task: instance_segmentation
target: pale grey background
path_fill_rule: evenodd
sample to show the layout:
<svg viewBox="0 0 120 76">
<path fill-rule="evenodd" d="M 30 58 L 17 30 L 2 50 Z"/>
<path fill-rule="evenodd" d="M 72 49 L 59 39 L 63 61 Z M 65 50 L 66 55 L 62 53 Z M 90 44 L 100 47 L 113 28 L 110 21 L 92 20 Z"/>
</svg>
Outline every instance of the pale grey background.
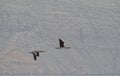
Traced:
<svg viewBox="0 0 120 76">
<path fill-rule="evenodd" d="M 33 74 L 42 75 L 68 75 L 72 74 L 73 75 L 77 74 L 84 75 L 116 75 L 120 74 L 120 0 L 0 0 L 0 75 L 8 75 L 6 74 L 14 75 L 35 75 Z M 41 54 L 37 61 L 34 61 L 31 54 L 27 53 L 34 50 L 43 50 L 47 52 Z M 64 40 L 66 46 L 71 46 L 71 49 L 55 49 L 58 45 L 58 37 Z"/>
</svg>

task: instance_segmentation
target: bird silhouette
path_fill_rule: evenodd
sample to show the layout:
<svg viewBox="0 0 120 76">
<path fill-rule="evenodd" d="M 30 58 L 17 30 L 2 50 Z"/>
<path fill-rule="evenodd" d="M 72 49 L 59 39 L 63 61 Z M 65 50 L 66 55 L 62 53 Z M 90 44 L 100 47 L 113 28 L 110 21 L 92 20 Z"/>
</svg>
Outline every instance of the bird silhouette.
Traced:
<svg viewBox="0 0 120 76">
<path fill-rule="evenodd" d="M 59 44 L 60 48 L 66 47 L 64 45 L 64 43 L 59 37 Z"/>
<path fill-rule="evenodd" d="M 39 53 L 41 52 L 45 52 L 43 51 L 33 51 L 28 53 L 32 53 L 33 55 L 34 60 L 36 61 L 37 59 L 38 56 L 39 58 Z"/>
</svg>

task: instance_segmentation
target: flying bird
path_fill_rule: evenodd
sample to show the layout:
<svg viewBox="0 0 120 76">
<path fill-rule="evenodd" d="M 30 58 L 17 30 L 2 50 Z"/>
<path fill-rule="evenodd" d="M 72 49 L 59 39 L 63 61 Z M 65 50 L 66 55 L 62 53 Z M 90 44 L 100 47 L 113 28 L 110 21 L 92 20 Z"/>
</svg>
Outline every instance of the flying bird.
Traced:
<svg viewBox="0 0 120 76">
<path fill-rule="evenodd" d="M 35 52 L 29 52 L 33 54 L 33 57 L 35 61 L 37 58 L 37 56 Z"/>
<path fill-rule="evenodd" d="M 59 44 L 60 48 L 66 47 L 64 45 L 64 43 L 60 38 L 59 40 Z"/>
<path fill-rule="evenodd" d="M 41 52 L 45 52 L 43 51 L 33 51 L 28 53 L 32 53 L 33 55 L 34 60 L 36 61 L 37 59 L 38 56 L 39 58 L 39 53 Z"/>
<path fill-rule="evenodd" d="M 55 48 L 58 49 L 62 49 L 60 48 L 68 49 L 72 47 L 67 47 L 64 45 L 64 41 L 59 38 L 59 47 Z"/>
</svg>

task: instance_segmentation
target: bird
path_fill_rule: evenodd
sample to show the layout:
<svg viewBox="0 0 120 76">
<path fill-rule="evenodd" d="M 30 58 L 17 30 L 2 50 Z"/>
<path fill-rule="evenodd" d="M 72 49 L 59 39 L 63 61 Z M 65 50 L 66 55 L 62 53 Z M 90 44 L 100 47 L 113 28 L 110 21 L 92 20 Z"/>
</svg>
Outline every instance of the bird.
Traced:
<svg viewBox="0 0 120 76">
<path fill-rule="evenodd" d="M 59 37 L 59 44 L 60 48 L 66 47 L 64 45 L 64 43 Z"/>
<path fill-rule="evenodd" d="M 34 60 L 36 61 L 37 59 L 38 56 L 39 58 L 39 53 L 41 52 L 45 52 L 43 51 L 33 51 L 28 53 L 32 53 L 33 55 Z"/>
<path fill-rule="evenodd" d="M 67 48 L 64 44 L 64 41 L 59 38 L 58 41 L 59 39 L 59 47 L 56 47 L 56 49 L 60 49 L 64 48 L 65 49 L 70 49 L 72 47 L 68 47 L 67 45 Z"/>
<path fill-rule="evenodd" d="M 36 62 L 37 56 L 35 52 L 34 52 L 29 52 L 33 54 L 33 57 Z"/>
</svg>

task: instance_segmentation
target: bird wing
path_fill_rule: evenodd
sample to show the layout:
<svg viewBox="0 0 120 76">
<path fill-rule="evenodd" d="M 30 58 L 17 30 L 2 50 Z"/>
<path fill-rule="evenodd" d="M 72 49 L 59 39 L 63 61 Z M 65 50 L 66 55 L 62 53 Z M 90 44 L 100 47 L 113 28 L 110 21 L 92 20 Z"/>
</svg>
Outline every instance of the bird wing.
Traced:
<svg viewBox="0 0 120 76">
<path fill-rule="evenodd" d="M 40 52 L 46 52 L 44 51 L 37 51 Z"/>
</svg>

